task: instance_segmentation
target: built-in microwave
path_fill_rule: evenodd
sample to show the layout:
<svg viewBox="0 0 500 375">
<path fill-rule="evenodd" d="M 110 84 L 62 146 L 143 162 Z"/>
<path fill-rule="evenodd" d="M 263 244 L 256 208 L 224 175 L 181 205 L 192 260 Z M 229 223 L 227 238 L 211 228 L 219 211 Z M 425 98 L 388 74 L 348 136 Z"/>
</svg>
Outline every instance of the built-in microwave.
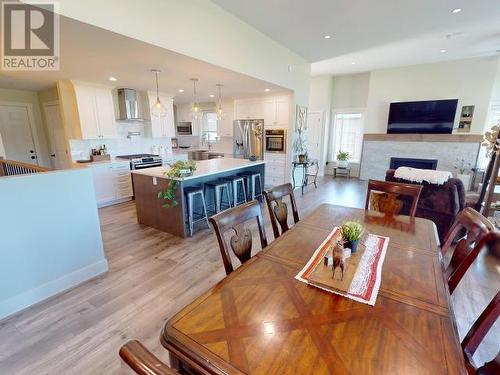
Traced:
<svg viewBox="0 0 500 375">
<path fill-rule="evenodd" d="M 190 122 L 178 122 L 176 128 L 176 134 L 179 135 L 192 135 L 192 123 Z"/>
<path fill-rule="evenodd" d="M 282 129 L 274 129 L 272 130 L 265 130 L 265 151 L 267 152 L 286 153 L 286 130 Z"/>
</svg>

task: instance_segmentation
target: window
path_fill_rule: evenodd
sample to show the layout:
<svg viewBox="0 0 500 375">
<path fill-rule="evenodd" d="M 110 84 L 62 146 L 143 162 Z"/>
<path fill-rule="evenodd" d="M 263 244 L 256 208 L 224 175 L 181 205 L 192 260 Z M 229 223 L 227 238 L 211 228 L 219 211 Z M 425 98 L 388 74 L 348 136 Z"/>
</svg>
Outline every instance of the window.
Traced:
<svg viewBox="0 0 500 375">
<path fill-rule="evenodd" d="M 217 128 L 217 114 L 213 112 L 204 112 L 202 120 L 202 138 L 209 142 L 213 142 L 218 139 Z"/>
<path fill-rule="evenodd" d="M 336 156 L 339 151 L 349 152 L 351 162 L 360 162 L 363 137 L 363 127 L 364 117 L 362 113 L 337 113 L 334 118 L 334 125 L 333 154 L 334 160 L 336 160 Z"/>
</svg>

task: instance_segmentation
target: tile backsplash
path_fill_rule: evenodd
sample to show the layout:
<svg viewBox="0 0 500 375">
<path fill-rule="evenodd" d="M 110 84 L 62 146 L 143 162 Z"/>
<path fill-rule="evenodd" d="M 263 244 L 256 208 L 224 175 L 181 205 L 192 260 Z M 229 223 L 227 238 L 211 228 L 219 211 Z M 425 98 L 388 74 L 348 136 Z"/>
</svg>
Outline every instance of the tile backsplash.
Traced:
<svg viewBox="0 0 500 375">
<path fill-rule="evenodd" d="M 113 139 L 82 140 L 72 139 L 70 141 L 71 154 L 73 161 L 89 159 L 90 153 L 92 148 L 98 148 L 102 145 L 106 145 L 108 152 L 111 156 L 142 153 L 152 153 L 152 148 L 163 146 L 166 151 L 171 150 L 171 138 L 167 137 L 163 138 L 151 138 L 151 126 L 149 123 L 137 122 L 117 122 L 118 133 L 118 137 Z M 132 135 L 128 138 L 129 133 L 140 133 L 140 135 Z"/>
</svg>

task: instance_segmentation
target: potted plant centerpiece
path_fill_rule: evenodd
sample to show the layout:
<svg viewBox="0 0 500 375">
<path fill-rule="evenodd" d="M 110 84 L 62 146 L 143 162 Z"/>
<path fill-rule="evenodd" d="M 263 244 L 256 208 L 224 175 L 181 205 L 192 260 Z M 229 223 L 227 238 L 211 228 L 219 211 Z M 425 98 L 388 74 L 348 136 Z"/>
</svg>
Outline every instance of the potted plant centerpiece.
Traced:
<svg viewBox="0 0 500 375">
<path fill-rule="evenodd" d="M 349 162 L 350 156 L 349 152 L 345 152 L 341 150 L 338 151 L 337 156 L 338 166 L 341 168 L 346 168 L 349 166 Z"/>
<path fill-rule="evenodd" d="M 360 240 L 362 236 L 364 230 L 363 226 L 359 223 L 354 221 L 346 221 L 341 225 L 340 230 L 342 238 L 344 242 L 346 248 L 350 248 L 352 253 L 356 252 Z"/>
<path fill-rule="evenodd" d="M 178 205 L 176 194 L 179 182 L 177 179 L 186 177 L 191 176 L 196 169 L 196 164 L 193 160 L 189 160 L 185 161 L 180 160 L 170 165 L 170 170 L 163 174 L 168 178 L 168 184 L 165 190 L 158 192 L 158 198 L 163 199 L 167 201 L 162 207 L 169 208 Z"/>
</svg>

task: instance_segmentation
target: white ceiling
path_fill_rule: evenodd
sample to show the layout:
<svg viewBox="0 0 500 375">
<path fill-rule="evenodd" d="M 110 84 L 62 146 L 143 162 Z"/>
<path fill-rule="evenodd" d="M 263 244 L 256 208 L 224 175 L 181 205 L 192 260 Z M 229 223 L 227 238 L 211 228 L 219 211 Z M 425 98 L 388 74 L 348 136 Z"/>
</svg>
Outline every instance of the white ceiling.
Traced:
<svg viewBox="0 0 500 375">
<path fill-rule="evenodd" d="M 209 94 L 217 94 L 216 83 L 223 83 L 222 94 L 223 98 L 237 98 L 261 95 L 269 95 L 286 90 L 278 86 L 158 47 L 74 20 L 61 16 L 60 36 L 61 47 L 60 70 L 53 72 L 3 72 L 0 76 L 0 87 L 25 90 L 40 90 L 53 87 L 57 80 L 67 79 L 78 80 L 120 87 L 134 88 L 140 90 L 155 90 L 154 76 L 151 72 L 152 68 L 161 69 L 160 79 L 160 91 L 173 96 L 176 103 L 190 102 L 192 98 L 192 82 L 188 79 L 195 77 L 199 79 L 197 90 L 199 102 L 213 101 Z M 110 76 L 118 78 L 116 82 L 109 82 Z M 177 89 L 185 89 L 184 93 L 179 93 Z M 270 93 L 263 92 L 267 88 L 271 89 Z"/>
<path fill-rule="evenodd" d="M 293 0 L 255 0 L 249 1 L 211 0 L 217 4 L 270 37 L 312 62 L 312 74 L 346 74 L 387 67 L 432 62 L 497 54 L 500 49 L 500 0 Z M 460 13 L 451 13 L 454 8 L 462 8 Z M 331 39 L 324 39 L 324 35 L 331 35 Z"/>
</svg>

